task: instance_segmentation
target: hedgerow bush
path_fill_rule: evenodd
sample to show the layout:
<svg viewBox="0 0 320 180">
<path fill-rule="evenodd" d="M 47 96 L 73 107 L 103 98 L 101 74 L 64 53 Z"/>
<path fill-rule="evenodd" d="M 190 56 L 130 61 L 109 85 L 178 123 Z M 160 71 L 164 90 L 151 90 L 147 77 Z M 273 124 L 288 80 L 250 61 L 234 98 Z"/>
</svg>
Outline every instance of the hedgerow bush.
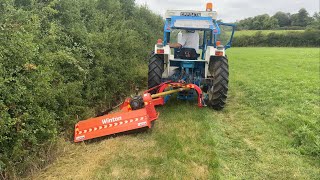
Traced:
<svg viewBox="0 0 320 180">
<path fill-rule="evenodd" d="M 94 1 L 86 0 L 0 0 L 0 139 L 0 178 L 16 178 L 27 173 L 33 168 L 43 166 L 50 159 L 49 154 L 53 154 L 57 148 L 57 139 L 62 133 L 70 136 L 77 117 L 83 119 L 111 105 L 137 85 L 145 82 L 145 78 L 140 71 L 144 69 L 146 57 L 156 41 L 161 35 L 163 25 L 161 17 L 153 14 L 146 7 L 137 7 L 133 0 L 98 0 Z"/>
<path fill-rule="evenodd" d="M 320 31 L 318 30 L 307 30 L 303 32 L 294 32 L 280 33 L 276 33 L 264 34 L 260 31 L 251 36 L 246 35 L 238 36 L 234 37 L 233 46 L 238 47 L 293 47 L 319 47 L 320 45 L 320 37 L 319 35 Z"/>
</svg>

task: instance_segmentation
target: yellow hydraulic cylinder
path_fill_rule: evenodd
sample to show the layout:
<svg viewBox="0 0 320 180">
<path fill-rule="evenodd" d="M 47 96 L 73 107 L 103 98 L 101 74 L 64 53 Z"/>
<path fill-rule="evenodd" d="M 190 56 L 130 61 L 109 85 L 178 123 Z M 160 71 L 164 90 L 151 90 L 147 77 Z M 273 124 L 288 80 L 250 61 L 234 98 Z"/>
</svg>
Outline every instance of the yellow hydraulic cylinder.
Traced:
<svg viewBox="0 0 320 180">
<path fill-rule="evenodd" d="M 190 88 L 180 88 L 172 90 L 171 90 L 156 94 L 151 95 L 151 96 L 153 99 L 156 98 L 172 94 L 183 91 L 188 90 L 190 90 Z"/>
</svg>

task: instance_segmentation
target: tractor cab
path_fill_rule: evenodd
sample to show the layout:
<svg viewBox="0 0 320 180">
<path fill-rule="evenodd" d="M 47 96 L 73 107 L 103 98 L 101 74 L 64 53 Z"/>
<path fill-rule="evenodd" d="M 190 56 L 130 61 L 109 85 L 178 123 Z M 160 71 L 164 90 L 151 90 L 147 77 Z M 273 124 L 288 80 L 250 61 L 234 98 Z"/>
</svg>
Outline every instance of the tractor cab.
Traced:
<svg viewBox="0 0 320 180">
<path fill-rule="evenodd" d="M 205 59 L 205 53 L 208 45 L 214 44 L 214 35 L 220 34 L 220 30 L 219 26 L 215 20 L 216 18 L 216 12 L 214 11 L 210 12 L 206 11 L 176 11 L 167 11 L 166 16 L 166 20 L 164 30 L 164 44 L 170 43 L 171 39 L 176 39 L 178 43 L 191 37 L 188 41 L 198 41 L 192 43 L 200 45 L 196 48 L 186 47 L 182 46 L 181 48 L 176 48 L 174 51 L 174 58 L 178 59 L 197 60 L 198 58 Z M 200 38 L 199 36 L 202 36 L 202 45 L 199 44 Z M 173 32 L 180 32 L 177 34 Z"/>
<path fill-rule="evenodd" d="M 193 73 L 192 77 L 193 81 L 188 81 L 191 83 L 200 84 L 200 82 L 195 82 L 194 79 L 205 79 L 212 76 L 208 70 L 209 62 L 213 56 L 225 56 L 226 54 L 225 50 L 231 47 L 235 28 L 234 24 L 228 24 L 217 21 L 217 12 L 213 10 L 212 3 L 208 3 L 205 11 L 179 10 L 168 10 L 165 15 L 166 20 L 164 27 L 164 33 L 163 40 L 159 40 L 155 47 L 155 54 L 158 54 L 163 60 L 165 65 L 163 74 L 162 76 L 163 80 L 171 80 L 176 81 L 178 76 L 181 76 L 182 72 L 189 75 Z M 181 42 L 181 38 L 185 41 L 185 36 L 192 37 L 193 41 L 197 41 L 199 47 L 184 47 L 172 49 L 169 44 L 173 41 Z M 223 37 L 225 44 L 220 43 L 222 38 L 219 34 L 224 30 L 223 26 L 228 26 L 230 31 L 229 32 L 230 37 L 226 40 L 227 37 Z M 179 67 L 179 75 L 176 72 Z"/>
<path fill-rule="evenodd" d="M 196 51 L 199 55 L 200 59 L 205 60 L 206 51 L 208 46 L 211 46 L 215 48 L 220 47 L 221 50 L 222 46 L 225 50 L 231 47 L 235 28 L 234 24 L 230 24 L 224 23 L 217 21 L 217 12 L 212 10 L 212 3 L 208 3 L 205 11 L 172 10 L 168 10 L 165 15 L 166 20 L 165 23 L 164 30 L 163 45 L 165 46 L 174 38 L 179 41 L 180 38 L 186 34 L 195 33 L 202 37 L 202 43 L 199 47 L 200 51 Z M 219 36 L 223 30 L 223 26 L 228 26 L 232 28 L 229 39 L 225 44 L 221 44 L 221 40 Z M 174 54 L 174 58 L 181 58 L 182 52 L 189 53 L 193 54 L 194 50 L 191 50 L 190 47 L 183 47 L 180 49 L 175 49 Z M 171 33 L 175 31 L 179 31 L 178 34 Z M 193 60 L 196 60 L 197 58 L 192 57 Z M 191 60 L 187 57 L 183 59 L 186 59 Z M 171 37 L 175 35 L 177 37 Z M 224 41 L 226 41 L 225 38 L 224 36 Z"/>
</svg>

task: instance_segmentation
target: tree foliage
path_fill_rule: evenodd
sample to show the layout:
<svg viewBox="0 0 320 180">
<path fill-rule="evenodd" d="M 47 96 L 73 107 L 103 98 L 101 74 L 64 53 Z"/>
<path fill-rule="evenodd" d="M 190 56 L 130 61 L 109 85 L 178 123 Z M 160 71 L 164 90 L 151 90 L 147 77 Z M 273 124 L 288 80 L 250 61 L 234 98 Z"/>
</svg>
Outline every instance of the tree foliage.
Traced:
<svg viewBox="0 0 320 180">
<path fill-rule="evenodd" d="M 310 29 L 316 29 L 320 30 L 320 12 L 316 13 L 314 13 L 313 17 L 313 21 L 311 21 L 311 22 L 307 27 Z"/>
<path fill-rule="evenodd" d="M 306 9 L 302 8 L 303 9 L 300 9 L 298 13 L 291 16 L 292 26 L 296 26 L 305 27 L 309 24 L 311 23 L 312 19 L 309 15 L 309 14 Z"/>
<path fill-rule="evenodd" d="M 118 98 L 124 95 L 137 84 L 141 84 L 144 79 L 139 71 L 144 64 L 144 60 L 156 41 L 162 35 L 162 18 L 152 13 L 145 7 L 139 7 L 135 5 L 134 0 L 31 0 L 0 0 L 0 130 L 0 177 L 7 178 L 19 176 L 29 171 L 29 167 L 41 166 L 48 158 L 48 154 L 55 150 L 56 141 L 60 132 L 71 132 L 77 116 L 82 119 L 94 114 L 90 109 L 102 110 Z"/>
<path fill-rule="evenodd" d="M 285 13 L 280 11 L 278 12 L 272 17 L 278 20 L 278 24 L 280 27 L 284 27 L 292 25 L 291 24 L 290 13 Z"/>
<path fill-rule="evenodd" d="M 242 20 L 238 23 L 237 24 L 238 29 L 259 30 L 265 30 L 274 29 L 278 27 L 278 21 L 276 18 L 272 17 L 271 17 L 267 14 L 262 14 L 264 15 L 259 15 L 252 18 L 249 18 Z"/>
<path fill-rule="evenodd" d="M 238 47 L 293 47 L 320 47 L 320 38 L 318 35 L 320 32 L 319 30 L 307 30 L 303 32 L 295 32 L 277 33 L 263 34 L 262 31 L 258 31 L 258 32 L 252 35 L 247 35 L 237 36 L 235 37 L 233 42 L 233 46 Z"/>
<path fill-rule="evenodd" d="M 237 24 L 238 31 L 239 30 L 262 30 L 283 29 L 306 29 L 307 26 L 312 27 L 310 28 L 316 27 L 316 30 L 319 25 L 316 14 L 320 14 L 316 12 L 314 17 L 310 17 L 308 12 L 305 10 L 307 9 L 301 8 L 298 13 L 294 14 L 286 13 L 280 11 L 271 17 L 270 16 L 266 14 L 248 18 L 241 20 L 235 24 Z"/>
</svg>

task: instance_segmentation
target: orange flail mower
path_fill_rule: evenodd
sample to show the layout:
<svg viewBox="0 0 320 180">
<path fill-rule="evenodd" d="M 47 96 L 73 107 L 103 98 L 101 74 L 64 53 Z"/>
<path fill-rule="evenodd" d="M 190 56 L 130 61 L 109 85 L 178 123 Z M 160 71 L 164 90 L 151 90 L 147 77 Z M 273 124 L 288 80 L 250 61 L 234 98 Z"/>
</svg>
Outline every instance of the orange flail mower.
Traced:
<svg viewBox="0 0 320 180">
<path fill-rule="evenodd" d="M 174 83 L 166 82 L 144 92 L 142 96 L 136 96 L 132 98 L 127 98 L 124 102 L 120 107 L 120 112 L 115 113 L 93 118 L 78 122 L 75 126 L 74 142 L 79 142 L 91 139 L 119 133 L 144 128 L 151 128 L 152 122 L 158 118 L 159 114 L 154 107 L 156 106 L 165 104 L 165 97 L 171 94 L 175 93 L 189 90 L 193 89 L 197 92 L 198 96 L 198 106 L 201 107 L 203 106 L 202 97 L 202 93 L 201 89 L 197 86 L 193 84 Z M 154 90 L 157 89 L 157 94 L 151 95 L 149 92 Z"/>
</svg>

